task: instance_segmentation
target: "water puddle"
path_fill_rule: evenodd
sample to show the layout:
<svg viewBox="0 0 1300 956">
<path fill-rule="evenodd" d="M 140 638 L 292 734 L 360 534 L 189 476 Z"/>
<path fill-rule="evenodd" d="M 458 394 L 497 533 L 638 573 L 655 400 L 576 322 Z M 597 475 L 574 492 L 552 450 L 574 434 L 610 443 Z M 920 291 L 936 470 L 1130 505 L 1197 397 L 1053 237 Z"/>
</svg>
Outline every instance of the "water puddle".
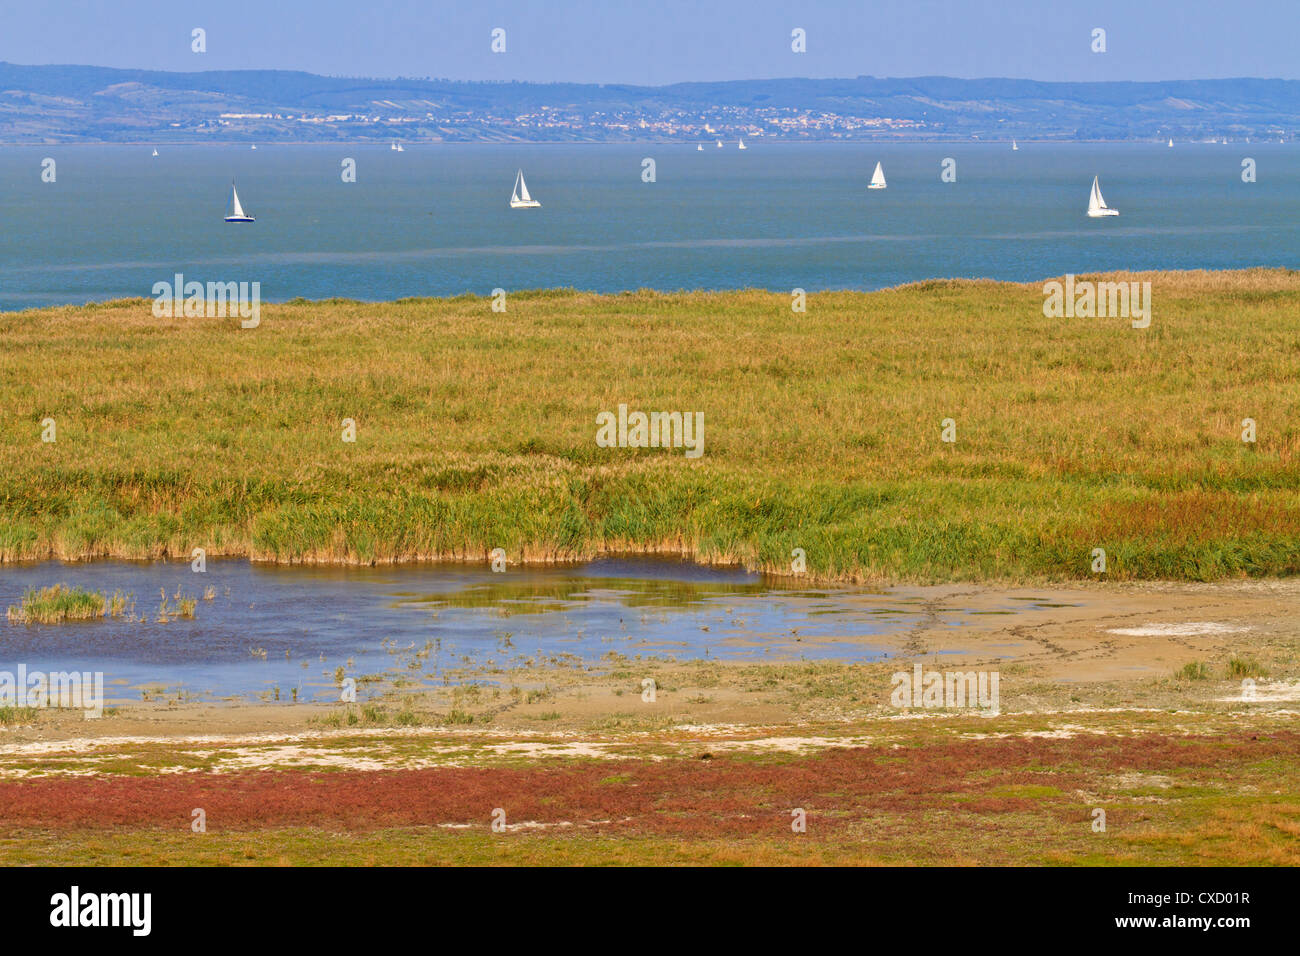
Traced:
<svg viewBox="0 0 1300 956">
<path fill-rule="evenodd" d="M 243 560 L 208 560 L 206 573 L 194 573 L 188 563 L 141 562 L 43 563 L 0 568 L 0 610 L 19 604 L 25 590 L 61 583 L 132 597 L 127 617 L 89 622 L 45 624 L 0 623 L 0 670 L 103 671 L 110 700 L 138 700 L 147 693 L 207 699 L 338 700 L 338 669 L 356 680 L 359 700 L 390 687 L 493 680 L 496 671 L 522 665 L 568 664 L 611 668 L 622 657 L 875 661 L 897 652 L 898 636 L 927 616 L 923 600 L 911 594 L 787 587 L 754 574 L 670 560 L 603 560 L 576 566 L 510 569 L 503 573 L 466 565 L 410 565 L 380 568 L 307 567 L 252 564 Z M 158 620 L 164 594 L 172 605 L 177 595 L 197 599 L 194 619 Z"/>
</svg>

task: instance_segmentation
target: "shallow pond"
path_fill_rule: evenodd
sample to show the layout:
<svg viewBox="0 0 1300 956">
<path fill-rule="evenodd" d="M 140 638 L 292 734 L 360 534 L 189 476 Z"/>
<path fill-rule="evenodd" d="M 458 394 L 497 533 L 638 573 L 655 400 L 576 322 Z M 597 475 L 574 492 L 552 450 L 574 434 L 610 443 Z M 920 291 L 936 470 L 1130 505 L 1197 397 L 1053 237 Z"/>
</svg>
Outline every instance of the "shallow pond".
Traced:
<svg viewBox="0 0 1300 956">
<path fill-rule="evenodd" d="M 209 560 L 205 573 L 195 573 L 187 562 L 52 562 L 0 567 L 0 609 L 19 604 L 25 590 L 62 583 L 131 597 L 123 618 L 60 624 L 0 623 L 0 669 L 103 671 L 108 701 L 140 700 L 143 692 L 211 699 L 235 697 L 337 701 L 336 669 L 356 678 L 361 700 L 398 681 L 409 685 L 492 679 L 495 668 L 561 662 L 611 666 L 617 657 L 879 660 L 896 652 L 900 636 L 925 616 L 922 600 L 913 593 L 792 588 L 744 571 L 709 568 L 673 560 L 601 560 L 582 565 L 515 568 L 497 574 L 484 567 L 438 564 L 358 568 L 261 565 L 242 560 Z M 173 606 L 177 595 L 198 598 L 194 619 L 159 620 L 163 593 Z M 960 627 L 959 614 L 941 623 Z"/>
</svg>

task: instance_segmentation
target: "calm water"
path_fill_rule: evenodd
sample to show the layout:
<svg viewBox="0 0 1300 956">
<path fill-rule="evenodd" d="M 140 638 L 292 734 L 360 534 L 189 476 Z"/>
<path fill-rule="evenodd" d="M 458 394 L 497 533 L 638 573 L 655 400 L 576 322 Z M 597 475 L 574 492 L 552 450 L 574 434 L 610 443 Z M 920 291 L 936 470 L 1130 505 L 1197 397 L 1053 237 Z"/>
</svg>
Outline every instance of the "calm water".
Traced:
<svg viewBox="0 0 1300 956">
<path fill-rule="evenodd" d="M 374 300 L 534 287 L 572 286 L 588 290 L 730 288 L 876 288 L 929 277 L 988 277 L 1018 281 L 1099 269 L 1219 268 L 1300 264 L 1300 146 L 1275 144 L 1083 145 L 926 145 L 753 145 L 746 151 L 686 146 L 408 146 L 403 153 L 370 146 L 161 147 L 156 159 L 148 147 L 10 147 L 0 152 L 0 200 L 7 226 L 0 234 L 0 309 L 151 295 L 152 284 L 180 272 L 200 281 L 260 280 L 267 301 L 338 296 Z M 1083 214 L 1094 174 L 1120 218 L 1091 221 Z M 541 210 L 511 211 L 507 204 L 517 167 L 522 167 Z M 232 176 L 255 225 L 223 224 Z M 883 161 L 890 188 L 869 193 L 865 187 L 876 159 Z M 1258 183 L 1242 184 L 1240 162 L 1247 155 L 1258 163 Z M 939 182 L 940 161 L 957 159 L 957 183 Z M 342 183 L 340 161 L 355 158 L 359 181 Z M 57 162 L 57 183 L 40 182 L 41 159 Z M 641 159 L 656 159 L 657 183 L 641 182 Z"/>
<path fill-rule="evenodd" d="M 353 568 L 258 566 L 241 560 L 210 561 L 204 574 L 193 573 L 187 563 L 104 562 L 7 566 L 0 573 L 0 610 L 20 602 L 24 590 L 60 582 L 133 597 L 135 618 L 32 626 L 0 621 L 0 669 L 104 671 L 109 698 L 139 700 L 139 688 L 182 688 L 197 697 L 255 696 L 279 686 L 283 701 L 298 687 L 300 700 L 339 698 L 332 675 L 341 664 L 349 675 L 399 676 L 417 684 L 470 679 L 491 679 L 490 668 L 562 661 L 598 664 L 612 651 L 627 656 L 877 660 L 890 651 L 872 636 L 890 634 L 917 622 L 922 612 L 914 595 L 882 595 L 867 608 L 843 600 L 847 593 L 775 589 L 757 575 L 705 568 L 676 561 L 599 561 L 584 566 L 512 569 L 502 574 L 459 565 Z M 162 591 L 195 596 L 214 588 L 212 600 L 199 600 L 194 620 L 157 621 Z M 360 698 L 383 686 L 361 682 Z M 833 645 L 816 639 L 849 636 Z"/>
</svg>

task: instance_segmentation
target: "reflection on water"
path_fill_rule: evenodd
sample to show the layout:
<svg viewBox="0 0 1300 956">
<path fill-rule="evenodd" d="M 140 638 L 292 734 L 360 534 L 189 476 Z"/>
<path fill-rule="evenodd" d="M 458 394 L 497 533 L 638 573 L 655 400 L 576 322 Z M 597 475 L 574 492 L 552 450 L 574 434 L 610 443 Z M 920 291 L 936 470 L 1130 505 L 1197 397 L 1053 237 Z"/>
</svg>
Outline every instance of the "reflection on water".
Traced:
<svg viewBox="0 0 1300 956">
<path fill-rule="evenodd" d="M 584 604 L 604 601 L 618 603 L 628 608 L 668 607 L 681 608 L 696 607 L 722 595 L 755 596 L 769 591 L 770 587 L 760 576 L 742 571 L 721 570 L 679 561 L 605 559 L 574 568 L 521 570 L 497 574 L 478 574 L 479 581 L 467 582 L 464 573 L 455 576 L 443 575 L 434 590 L 395 592 L 400 601 L 437 608 L 495 608 L 500 616 L 562 612 Z"/>
<path fill-rule="evenodd" d="M 864 603 L 861 591 L 786 589 L 757 575 L 675 560 L 602 560 L 577 566 L 511 569 L 501 574 L 473 565 L 425 565 L 373 568 L 263 566 L 240 560 L 209 560 L 206 573 L 193 573 L 188 563 L 100 562 L 81 564 L 41 563 L 0 568 L 0 610 L 19 602 L 25 589 L 62 582 L 107 593 L 122 591 L 134 601 L 130 619 L 48 625 L 0 624 L 0 670 L 30 669 L 104 671 L 110 699 L 140 700 L 141 690 L 164 689 L 202 698 L 275 696 L 282 700 L 337 700 L 336 669 L 357 678 L 360 699 L 394 683 L 415 686 L 467 679 L 491 679 L 495 669 L 557 662 L 596 664 L 612 654 L 634 657 L 877 660 L 889 652 L 875 637 L 902 630 L 919 620 L 923 609 L 912 599 L 886 595 Z M 163 593 L 198 598 L 195 620 L 158 620 Z"/>
</svg>

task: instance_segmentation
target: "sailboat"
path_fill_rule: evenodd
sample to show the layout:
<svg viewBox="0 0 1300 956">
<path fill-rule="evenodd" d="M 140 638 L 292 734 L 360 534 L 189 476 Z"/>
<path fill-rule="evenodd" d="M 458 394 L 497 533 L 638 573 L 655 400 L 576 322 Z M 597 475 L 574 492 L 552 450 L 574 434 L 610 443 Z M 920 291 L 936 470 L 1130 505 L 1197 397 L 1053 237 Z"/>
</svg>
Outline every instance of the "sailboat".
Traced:
<svg viewBox="0 0 1300 956">
<path fill-rule="evenodd" d="M 396 143 L 396 151 L 401 152 L 405 151 L 404 150 L 404 146 L 403 148 L 402 144 L 398 143 L 397 145 Z"/>
<path fill-rule="evenodd" d="M 229 223 L 234 222 L 254 222 L 255 218 L 246 214 L 243 209 L 236 191 L 234 182 L 232 179 L 232 210 L 231 215 L 226 216 L 224 221 Z"/>
<path fill-rule="evenodd" d="M 703 149 L 702 144 L 697 144 L 697 151 L 703 151 Z"/>
<path fill-rule="evenodd" d="M 152 150 L 152 156 L 156 158 L 159 154 L 156 148 Z"/>
<path fill-rule="evenodd" d="M 250 149 L 255 150 L 257 149 L 257 146 L 254 144 L 250 146 Z"/>
<path fill-rule="evenodd" d="M 748 149 L 743 142 L 743 139 L 738 139 L 738 149 L 742 150 Z"/>
<path fill-rule="evenodd" d="M 716 144 L 717 148 L 723 148 L 723 143 L 720 139 L 716 141 Z"/>
<path fill-rule="evenodd" d="M 399 145 L 395 142 L 390 143 L 390 151 L 397 151 Z"/>
<path fill-rule="evenodd" d="M 1017 152 L 1019 148 L 1017 143 L 1015 139 L 1013 138 L 1012 150 Z"/>
<path fill-rule="evenodd" d="M 886 188 L 886 182 L 881 163 L 877 162 L 875 169 L 868 187 L 870 189 L 882 189 Z"/>
<path fill-rule="evenodd" d="M 1118 210 L 1107 207 L 1100 190 L 1098 177 L 1095 176 L 1092 186 L 1087 214 L 1090 217 L 1116 216 L 1120 214 Z"/>
<path fill-rule="evenodd" d="M 531 198 L 522 174 L 521 168 L 517 174 L 517 178 L 510 202 L 510 208 L 514 209 L 523 208 L 539 208 L 542 203 Z"/>
<path fill-rule="evenodd" d="M 1168 144 L 1167 144 L 1169 148 L 1172 148 L 1174 144 L 1172 138 L 1168 139 Z"/>
</svg>

